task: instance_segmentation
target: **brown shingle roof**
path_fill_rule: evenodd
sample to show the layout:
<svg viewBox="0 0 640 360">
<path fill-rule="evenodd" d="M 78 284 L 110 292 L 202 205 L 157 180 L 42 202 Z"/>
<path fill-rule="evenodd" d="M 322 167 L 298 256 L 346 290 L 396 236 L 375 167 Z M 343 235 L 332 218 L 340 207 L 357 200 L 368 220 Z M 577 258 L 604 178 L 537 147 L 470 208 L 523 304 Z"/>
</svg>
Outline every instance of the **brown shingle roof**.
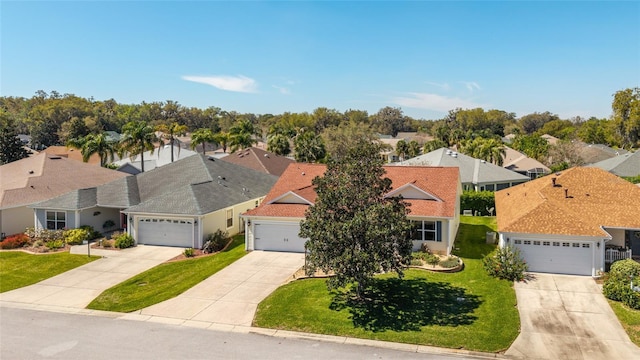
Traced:
<svg viewBox="0 0 640 360">
<path fill-rule="evenodd" d="M 42 151 L 51 155 L 55 155 L 68 158 L 74 160 L 83 162 L 83 157 L 81 151 L 77 149 L 71 148 L 64 146 L 51 146 Z M 94 165 L 100 165 L 101 160 L 98 154 L 93 154 L 89 159 L 87 163 Z"/>
<path fill-rule="evenodd" d="M 73 190 L 97 186 L 129 175 L 124 173 L 92 165 L 58 156 L 54 156 L 44 153 L 0 166 L 0 208 L 8 208 L 26 205 L 49 199 Z"/>
<path fill-rule="evenodd" d="M 640 188 L 612 174 L 597 168 L 576 167 L 565 171 L 558 175 L 551 175 L 496 192 L 495 196 L 498 231 L 505 232 L 592 236 L 607 236 L 606 232 L 600 227 L 640 228 Z M 551 181 L 556 177 L 556 187 Z"/>
<path fill-rule="evenodd" d="M 396 166 L 384 166 L 386 172 L 385 176 L 392 180 L 392 190 L 396 189 L 410 183 L 420 189 L 437 197 L 443 201 L 411 199 L 405 199 L 410 205 L 410 215 L 441 217 L 454 217 L 456 201 L 458 196 L 459 171 L 456 167 Z M 267 195 L 260 206 L 247 212 L 245 215 L 254 216 L 277 217 L 303 217 L 308 205 L 304 204 L 269 203 L 289 192 L 292 192 L 311 202 L 315 202 L 316 195 L 311 183 L 316 176 L 322 176 L 326 169 L 325 165 L 301 163 L 292 163 L 285 171 Z"/>
<path fill-rule="evenodd" d="M 269 174 L 279 176 L 284 172 L 288 165 L 295 162 L 294 160 L 254 147 L 245 149 L 240 150 L 221 158 L 221 160 L 232 163 Z"/>
</svg>

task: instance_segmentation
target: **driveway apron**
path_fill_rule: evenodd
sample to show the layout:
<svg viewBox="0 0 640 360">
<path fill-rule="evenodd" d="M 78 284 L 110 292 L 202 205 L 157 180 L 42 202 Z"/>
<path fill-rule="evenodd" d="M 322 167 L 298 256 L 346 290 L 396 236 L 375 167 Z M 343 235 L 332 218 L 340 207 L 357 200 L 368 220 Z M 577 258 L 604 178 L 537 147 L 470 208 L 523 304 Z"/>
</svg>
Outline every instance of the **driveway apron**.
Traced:
<svg viewBox="0 0 640 360">
<path fill-rule="evenodd" d="M 141 310 L 140 314 L 144 315 L 212 323 L 239 326 L 250 326 L 259 303 L 286 281 L 299 269 L 304 265 L 304 254 L 276 252 L 253 251 L 175 298 L 165 301 Z"/>
<path fill-rule="evenodd" d="M 505 354 L 514 358 L 544 359 L 640 359 L 640 349 L 631 342 L 595 281 L 591 277 L 545 274 L 531 274 L 535 278 L 526 282 L 519 282 L 514 285 L 516 293 L 521 322 L 521 333 Z"/>
<path fill-rule="evenodd" d="M 184 250 L 181 248 L 140 245 L 133 248 L 118 250 L 92 250 L 90 255 L 98 255 L 103 257 L 92 262 L 32 285 L 0 294 L 0 301 L 5 302 L 84 309 L 88 304 L 105 290 L 140 273 L 166 261 L 180 254 Z M 76 254 L 87 253 L 86 245 L 72 248 L 71 252 Z"/>
</svg>

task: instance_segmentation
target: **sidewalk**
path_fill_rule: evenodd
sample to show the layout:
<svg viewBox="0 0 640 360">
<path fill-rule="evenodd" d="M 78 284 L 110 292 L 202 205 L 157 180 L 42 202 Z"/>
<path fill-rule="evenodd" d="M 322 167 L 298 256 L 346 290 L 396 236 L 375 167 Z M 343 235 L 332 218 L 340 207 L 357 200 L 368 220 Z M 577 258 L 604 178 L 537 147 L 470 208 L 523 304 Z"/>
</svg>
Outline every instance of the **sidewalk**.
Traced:
<svg viewBox="0 0 640 360">
<path fill-rule="evenodd" d="M 35 284 L 0 294 L 0 302 L 4 302 L 69 308 L 84 309 L 88 304 L 105 290 L 140 273 L 166 261 L 180 254 L 184 249 L 178 248 L 140 245 L 133 248 L 121 250 L 107 250 L 91 249 L 91 255 L 103 256 L 102 258 Z M 74 254 L 87 254 L 87 245 L 79 245 L 72 248 L 70 252 Z"/>
</svg>

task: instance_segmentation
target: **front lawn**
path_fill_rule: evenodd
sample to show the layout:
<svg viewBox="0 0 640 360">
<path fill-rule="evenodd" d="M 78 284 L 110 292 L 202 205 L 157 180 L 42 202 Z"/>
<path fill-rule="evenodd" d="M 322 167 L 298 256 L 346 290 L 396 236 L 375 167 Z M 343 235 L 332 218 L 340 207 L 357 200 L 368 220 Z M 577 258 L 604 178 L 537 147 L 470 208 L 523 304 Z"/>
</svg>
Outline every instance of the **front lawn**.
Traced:
<svg viewBox="0 0 640 360">
<path fill-rule="evenodd" d="M 175 297 L 229 265 L 246 254 L 244 247 L 244 235 L 236 235 L 227 249 L 217 254 L 211 256 L 161 264 L 119 284 L 103 292 L 86 307 L 90 309 L 123 312 L 129 312 L 141 309 Z"/>
<path fill-rule="evenodd" d="M 622 325 L 629 336 L 630 340 L 637 345 L 640 346 L 640 311 L 638 310 L 631 309 L 622 303 L 616 301 L 608 300 L 611 307 L 614 312 Z"/>
<path fill-rule="evenodd" d="M 488 276 L 482 267 L 482 255 L 489 253 L 495 246 L 485 244 L 485 232 L 495 230 L 495 218 L 462 217 L 456 246 L 460 250 L 455 252 L 465 262 L 465 269 L 461 272 L 449 274 L 415 270 L 408 270 L 403 281 L 387 275 L 377 277 L 368 292 L 369 302 L 356 302 L 337 293 L 329 293 L 323 279 L 298 280 L 280 288 L 260 304 L 253 325 L 263 327 L 425 345 L 493 352 L 506 350 L 517 336 L 520 324 L 512 282 L 494 279 Z"/>
<path fill-rule="evenodd" d="M 26 253 L 19 251 L 1 251 L 0 256 L 0 292 L 4 292 L 34 284 L 100 258 L 93 256 L 90 258 L 84 255 L 75 255 L 64 252 L 42 255 L 35 255 Z"/>
</svg>

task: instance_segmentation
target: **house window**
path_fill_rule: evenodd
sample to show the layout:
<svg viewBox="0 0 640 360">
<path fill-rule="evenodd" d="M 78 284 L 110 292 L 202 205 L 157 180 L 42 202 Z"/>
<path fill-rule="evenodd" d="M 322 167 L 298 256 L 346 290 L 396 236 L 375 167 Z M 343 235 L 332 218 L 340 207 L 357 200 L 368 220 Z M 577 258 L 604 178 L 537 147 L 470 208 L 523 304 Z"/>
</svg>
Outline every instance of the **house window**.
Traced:
<svg viewBox="0 0 640 360">
<path fill-rule="evenodd" d="M 571 244 L 567 242 L 563 242 L 562 245 L 564 247 L 569 247 L 570 245 Z"/>
<path fill-rule="evenodd" d="M 560 242 L 553 242 L 553 246 L 560 246 Z"/>
<path fill-rule="evenodd" d="M 505 189 L 509 187 L 509 184 L 507 183 L 500 183 L 502 184 L 498 184 L 497 183 L 496 188 L 498 191 L 501 190 Z"/>
<path fill-rule="evenodd" d="M 46 222 L 48 230 L 60 230 L 66 228 L 66 212 L 46 211 Z"/>
<path fill-rule="evenodd" d="M 412 221 L 412 231 L 411 235 L 413 240 L 420 241 L 435 241 L 440 242 L 442 241 L 441 234 L 441 221 Z"/>
<path fill-rule="evenodd" d="M 488 191 L 494 191 L 495 189 L 494 184 L 488 184 L 486 185 L 485 186 L 485 190 Z"/>
<path fill-rule="evenodd" d="M 539 241 L 533 241 L 533 245 L 539 245 L 542 243 Z"/>
<path fill-rule="evenodd" d="M 233 209 L 228 209 L 226 213 L 227 228 L 229 228 L 233 226 Z"/>
</svg>

